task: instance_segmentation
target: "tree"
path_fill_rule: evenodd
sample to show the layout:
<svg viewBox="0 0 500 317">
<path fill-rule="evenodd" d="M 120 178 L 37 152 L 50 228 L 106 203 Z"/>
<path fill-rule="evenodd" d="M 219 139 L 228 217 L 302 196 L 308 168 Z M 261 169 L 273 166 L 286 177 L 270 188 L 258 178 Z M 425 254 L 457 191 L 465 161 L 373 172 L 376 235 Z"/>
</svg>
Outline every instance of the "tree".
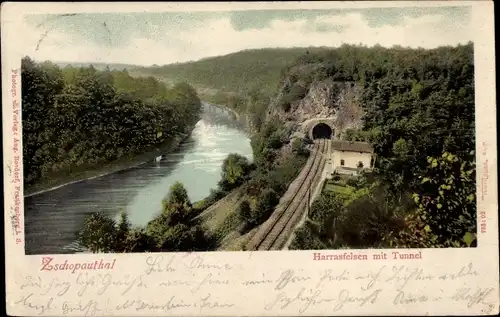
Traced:
<svg viewBox="0 0 500 317">
<path fill-rule="evenodd" d="M 409 225 L 408 233 L 405 237 L 409 240 L 401 242 L 424 247 L 455 247 L 472 246 L 476 244 L 476 232 L 477 228 L 476 221 L 477 216 L 475 176 L 475 166 L 473 162 L 474 152 L 471 152 L 467 158 L 460 158 L 456 155 L 446 152 L 440 157 L 428 157 L 428 167 L 424 175 L 420 176 L 421 184 L 420 191 L 412 196 L 418 206 L 416 213 L 407 218 Z"/>
<path fill-rule="evenodd" d="M 167 222 L 169 226 L 173 226 L 179 224 L 189 224 L 193 216 L 192 209 L 185 204 L 181 204 L 177 203 L 175 204 L 169 204 L 165 210 L 164 209 L 164 214 L 166 218 Z"/>
<path fill-rule="evenodd" d="M 146 234 L 145 230 L 141 229 L 131 229 L 127 234 L 125 239 L 123 243 L 123 249 L 121 252 L 129 253 L 146 252 L 153 252 L 160 250 L 156 247 L 154 239 Z"/>
<path fill-rule="evenodd" d="M 252 211 L 251 222 L 253 224 L 259 224 L 265 221 L 272 214 L 274 207 L 279 203 L 279 197 L 277 193 L 272 189 L 265 189 L 261 195 L 258 199 L 255 207 Z"/>
<path fill-rule="evenodd" d="M 248 175 L 251 169 L 251 164 L 247 158 L 239 154 L 235 153 L 230 153 L 227 157 L 223 162 L 222 167 L 222 171 L 221 180 L 219 183 L 220 188 L 225 191 L 233 189 L 242 184 Z"/>
<path fill-rule="evenodd" d="M 237 211 L 239 220 L 242 224 L 241 229 L 241 231 L 245 231 L 252 223 L 252 212 L 250 204 L 247 200 L 243 200 L 240 204 Z"/>
<path fill-rule="evenodd" d="M 316 231 L 316 227 L 312 224 L 308 222 L 303 226 L 299 227 L 294 234 L 294 238 L 291 243 L 289 249 L 294 250 L 312 250 L 325 249 L 329 248 L 329 245 L 325 244 L 319 237 Z"/>
<path fill-rule="evenodd" d="M 164 200 L 167 205 L 173 205 L 175 204 L 191 206 L 187 191 L 182 183 L 177 181 L 169 188 L 169 192 L 165 200 Z"/>
<path fill-rule="evenodd" d="M 124 210 L 120 214 L 120 219 L 117 226 L 116 236 L 117 244 L 117 251 L 122 252 L 124 252 L 126 248 L 126 241 L 131 230 L 131 225 L 129 220 L 128 215 Z"/>
<path fill-rule="evenodd" d="M 92 253 L 106 252 L 113 252 L 115 249 L 117 234 L 115 221 L 100 212 L 98 212 L 86 217 L 83 227 L 79 233 L 78 239 L 82 246 L 88 248 Z"/>
<path fill-rule="evenodd" d="M 321 194 L 313 203 L 311 207 L 310 216 L 311 220 L 318 225 L 318 231 L 319 235 L 327 240 L 333 241 L 334 237 L 335 229 L 335 220 L 342 214 L 343 210 L 343 203 L 341 199 L 331 192 L 327 192 Z"/>
<path fill-rule="evenodd" d="M 169 228 L 169 223 L 167 218 L 164 214 L 160 214 L 152 220 L 148 222 L 145 231 L 147 236 L 151 237 L 156 247 L 160 248 L 164 245 L 166 240 L 168 236 L 167 232 Z"/>
<path fill-rule="evenodd" d="M 27 57 L 22 59 L 23 138 L 23 151 L 25 184 L 27 188 L 38 185 L 45 180 L 66 179 L 74 174 L 96 169 L 125 156 L 132 156 L 143 153 L 162 145 L 192 128 L 199 118 L 201 103 L 194 89 L 188 85 L 179 85 L 170 90 L 162 83 L 153 77 L 143 78 L 130 76 L 127 71 L 99 71 L 92 67 L 66 67 L 62 70 L 56 65 L 48 62 L 36 63 Z"/>
</svg>

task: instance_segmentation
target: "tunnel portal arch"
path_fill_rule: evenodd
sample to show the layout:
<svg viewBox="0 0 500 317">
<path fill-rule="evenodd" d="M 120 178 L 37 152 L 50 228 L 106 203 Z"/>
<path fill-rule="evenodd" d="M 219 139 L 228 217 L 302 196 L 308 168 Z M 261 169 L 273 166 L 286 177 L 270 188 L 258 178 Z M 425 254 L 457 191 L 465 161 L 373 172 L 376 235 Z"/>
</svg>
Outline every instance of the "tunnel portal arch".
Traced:
<svg viewBox="0 0 500 317">
<path fill-rule="evenodd" d="M 322 122 L 315 124 L 313 128 L 312 127 L 311 135 L 313 140 L 322 138 L 331 139 L 334 134 L 334 132 L 332 128 L 327 124 L 323 122 Z"/>
<path fill-rule="evenodd" d="M 319 128 L 320 135 L 322 135 L 321 131 L 326 132 L 326 136 L 331 139 L 335 138 L 337 131 L 335 131 L 335 117 L 325 117 L 321 118 L 314 118 L 310 119 L 303 123 L 302 128 L 302 132 L 307 135 L 308 139 L 313 140 L 318 138 L 317 133 Z M 329 129 L 324 126 L 322 125 L 326 125 Z"/>
</svg>

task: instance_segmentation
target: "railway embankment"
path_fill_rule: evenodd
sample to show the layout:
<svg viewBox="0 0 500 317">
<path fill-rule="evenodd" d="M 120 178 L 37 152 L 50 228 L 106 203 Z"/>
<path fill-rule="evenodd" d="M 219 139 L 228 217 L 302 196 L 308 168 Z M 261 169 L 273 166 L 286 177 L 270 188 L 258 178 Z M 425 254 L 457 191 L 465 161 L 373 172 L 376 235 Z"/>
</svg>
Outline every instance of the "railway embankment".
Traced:
<svg viewBox="0 0 500 317">
<path fill-rule="evenodd" d="M 308 160 L 296 179 L 290 185 L 285 193 L 281 198 L 273 213 L 267 221 L 262 224 L 247 245 L 246 250 L 279 250 L 286 244 L 293 230 L 308 209 L 307 207 L 316 187 L 321 183 L 323 173 L 326 162 L 326 154 L 329 148 L 328 143 L 328 139 L 317 139 L 315 143 L 312 153 Z"/>
</svg>

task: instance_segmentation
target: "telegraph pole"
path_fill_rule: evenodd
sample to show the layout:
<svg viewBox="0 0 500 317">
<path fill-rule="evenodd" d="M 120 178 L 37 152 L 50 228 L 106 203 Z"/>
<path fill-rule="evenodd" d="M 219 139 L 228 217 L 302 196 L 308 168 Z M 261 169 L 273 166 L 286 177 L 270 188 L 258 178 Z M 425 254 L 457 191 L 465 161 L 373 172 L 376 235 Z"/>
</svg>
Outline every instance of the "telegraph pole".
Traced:
<svg viewBox="0 0 500 317">
<path fill-rule="evenodd" d="M 312 178 L 310 181 L 310 184 L 308 192 L 307 210 L 307 217 L 311 216 L 310 215 L 311 196 L 311 190 L 312 182 Z"/>
<path fill-rule="evenodd" d="M 307 217 L 309 217 L 310 213 L 310 190 L 309 188 L 308 195 L 307 210 Z"/>
</svg>

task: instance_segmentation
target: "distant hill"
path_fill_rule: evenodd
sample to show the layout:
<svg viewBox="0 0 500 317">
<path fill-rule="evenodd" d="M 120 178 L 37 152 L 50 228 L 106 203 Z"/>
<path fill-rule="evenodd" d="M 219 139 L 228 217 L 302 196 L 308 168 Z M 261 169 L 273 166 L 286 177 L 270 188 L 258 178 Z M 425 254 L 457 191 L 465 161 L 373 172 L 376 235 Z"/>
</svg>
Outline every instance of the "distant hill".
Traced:
<svg viewBox="0 0 500 317">
<path fill-rule="evenodd" d="M 88 67 L 92 65 L 95 69 L 99 70 L 103 70 L 107 67 L 109 67 L 111 71 L 112 70 L 124 70 L 122 69 L 132 70 L 137 68 L 140 66 L 128 64 L 112 63 L 110 64 L 106 63 L 84 62 L 86 63 L 78 62 L 55 62 L 53 63 L 57 65 L 62 68 L 63 68 L 69 65 L 77 68 L 84 67 Z"/>
<path fill-rule="evenodd" d="M 242 95 L 249 91 L 257 90 L 268 95 L 274 94 L 282 77 L 282 74 L 286 72 L 286 68 L 292 64 L 300 57 L 308 52 L 313 53 L 327 50 L 327 48 L 271 48 L 246 50 L 221 56 L 205 58 L 197 61 L 169 64 L 161 66 L 142 66 L 129 64 L 88 62 L 55 62 L 61 69 L 69 65 L 76 67 L 87 67 L 91 65 L 100 71 L 108 67 L 112 70 L 120 70 L 127 69 L 132 76 L 154 76 L 167 83 L 185 81 L 204 90 L 212 90 L 230 92 L 237 92 Z"/>
<path fill-rule="evenodd" d="M 271 94 L 275 93 L 285 68 L 292 64 L 301 56 L 310 51 L 311 53 L 324 50 L 327 48 L 271 48 L 269 49 L 262 49 L 246 50 L 221 56 L 206 58 L 194 62 L 178 63 L 155 67 L 140 67 L 134 68 L 134 72 L 137 72 L 143 75 L 150 75 L 161 78 L 166 81 L 178 82 L 179 81 L 185 81 L 199 87 L 215 89 L 221 91 L 244 93 L 244 92 L 257 89 L 265 93 Z"/>
</svg>

